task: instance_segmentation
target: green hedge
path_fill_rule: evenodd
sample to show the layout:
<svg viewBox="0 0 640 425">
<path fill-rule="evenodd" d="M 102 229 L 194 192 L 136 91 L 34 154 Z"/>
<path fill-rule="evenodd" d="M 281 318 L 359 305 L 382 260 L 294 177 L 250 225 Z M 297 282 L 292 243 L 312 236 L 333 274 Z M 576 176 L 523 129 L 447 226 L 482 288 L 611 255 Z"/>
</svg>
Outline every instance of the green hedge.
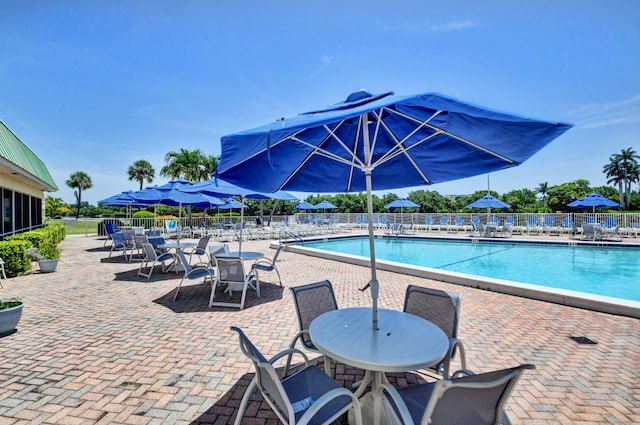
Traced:
<svg viewBox="0 0 640 425">
<path fill-rule="evenodd" d="M 29 258 L 26 254 L 26 250 L 32 247 L 31 241 L 23 240 L 15 240 L 13 241 L 0 241 L 0 257 L 5 261 L 5 271 L 7 276 L 10 277 L 21 275 L 26 271 L 31 269 L 32 264 Z"/>
<path fill-rule="evenodd" d="M 0 257 L 2 257 L 5 263 L 5 270 L 8 276 L 15 276 L 23 274 L 26 271 L 31 269 L 31 260 L 27 257 L 26 252 L 27 248 L 35 247 L 44 252 L 54 250 L 57 246 L 65 237 L 65 226 L 61 223 L 52 223 L 43 228 L 30 231 L 14 235 L 7 237 L 5 241 L 0 242 Z"/>
</svg>

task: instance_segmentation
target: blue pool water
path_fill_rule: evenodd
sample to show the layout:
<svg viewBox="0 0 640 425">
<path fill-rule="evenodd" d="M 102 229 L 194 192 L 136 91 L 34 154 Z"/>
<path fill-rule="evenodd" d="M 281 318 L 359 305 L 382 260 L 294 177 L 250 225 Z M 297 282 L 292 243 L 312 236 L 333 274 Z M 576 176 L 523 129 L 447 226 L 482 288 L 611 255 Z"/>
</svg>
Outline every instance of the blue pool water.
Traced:
<svg viewBox="0 0 640 425">
<path fill-rule="evenodd" d="M 399 238 L 395 239 L 377 238 L 375 243 L 377 259 L 450 271 L 576 291 L 635 301 L 640 301 L 640 249 L 627 248 L 543 245 L 516 243 L 475 243 L 460 241 L 440 241 Z M 369 241 L 367 237 L 332 240 L 319 242 L 305 242 L 306 247 L 365 257 L 369 258 Z"/>
</svg>

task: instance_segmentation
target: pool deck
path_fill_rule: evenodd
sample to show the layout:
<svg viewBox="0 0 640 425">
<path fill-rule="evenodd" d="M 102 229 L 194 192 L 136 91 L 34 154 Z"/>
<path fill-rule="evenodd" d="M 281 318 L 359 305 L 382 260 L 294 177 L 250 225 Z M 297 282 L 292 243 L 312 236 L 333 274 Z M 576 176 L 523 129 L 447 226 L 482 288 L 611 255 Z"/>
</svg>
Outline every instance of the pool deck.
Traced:
<svg viewBox="0 0 640 425">
<path fill-rule="evenodd" d="M 232 424 L 242 395 L 253 374 L 251 365 L 240 351 L 237 338 L 229 329 L 230 324 L 241 327 L 267 357 L 287 347 L 298 329 L 289 287 L 326 279 L 332 281 L 340 307 L 370 306 L 370 293 L 357 291 L 371 278 L 369 268 L 282 251 L 278 264 L 285 288 L 278 287 L 275 274 L 261 273 L 262 298 L 250 291 L 244 310 L 207 307 L 209 285 L 186 282 L 176 303 L 171 300 L 179 278 L 156 269 L 150 280 L 136 277 L 138 263 L 124 261 L 119 253 L 110 259 L 101 237 L 68 237 L 63 243 L 63 256 L 55 274 L 34 273 L 5 280 L 0 298 L 19 296 L 26 304 L 17 332 L 0 339 L 0 424 Z M 466 345 L 468 366 L 475 371 L 486 371 L 526 362 L 538 366 L 535 371 L 526 371 L 505 408 L 514 424 L 640 424 L 640 320 L 380 270 L 378 277 L 381 284 L 380 308 L 401 309 L 407 284 L 421 285 L 464 293 L 459 336 Z M 251 425 L 274 425 L 279 423 L 266 404 L 256 395 L 241 423 Z M 359 379 L 364 372 L 339 364 L 336 378 L 346 385 Z M 272 257 L 269 240 L 243 241 L 243 250 L 262 251 Z M 392 374 L 390 381 L 399 386 L 419 380 L 414 374 Z M 587 337 L 598 344 L 577 344 L 571 337 Z"/>
</svg>

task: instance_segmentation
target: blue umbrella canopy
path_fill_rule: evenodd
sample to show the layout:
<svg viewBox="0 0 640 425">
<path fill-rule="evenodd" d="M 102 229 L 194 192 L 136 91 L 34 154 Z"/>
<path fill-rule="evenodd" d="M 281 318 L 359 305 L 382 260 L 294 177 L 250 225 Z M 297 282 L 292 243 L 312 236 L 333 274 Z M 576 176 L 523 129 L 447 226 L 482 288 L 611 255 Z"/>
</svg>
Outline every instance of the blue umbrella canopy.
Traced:
<svg viewBox="0 0 640 425">
<path fill-rule="evenodd" d="M 260 192 L 244 188 L 228 182 L 218 177 L 211 178 L 212 179 L 186 187 L 183 190 L 187 192 L 197 192 L 219 197 L 238 196 L 244 197 L 249 199 L 264 200 L 268 199 L 287 200 L 297 200 L 298 198 L 289 193 L 284 191 L 268 192 Z"/>
<path fill-rule="evenodd" d="M 316 206 L 305 201 L 303 201 L 296 205 L 295 208 L 297 210 L 315 210 L 316 208 Z"/>
<path fill-rule="evenodd" d="M 605 197 L 595 192 L 592 193 L 583 197 L 566 205 L 570 207 L 581 208 L 587 208 L 591 207 L 595 212 L 595 208 L 605 207 L 614 208 L 620 207 L 620 204 Z"/>
<path fill-rule="evenodd" d="M 130 194 L 136 201 L 150 205 L 159 203 L 172 206 L 185 206 L 189 205 L 201 208 L 209 208 L 224 204 L 224 202 L 215 197 L 199 193 L 188 193 L 178 189 L 162 190 L 158 188 L 149 188 Z"/>
<path fill-rule="evenodd" d="M 222 209 L 239 209 L 243 208 L 243 204 L 235 199 L 229 198 L 222 204 L 217 206 L 217 208 Z"/>
<path fill-rule="evenodd" d="M 467 205 L 466 208 L 510 208 L 510 205 L 503 202 L 496 198 L 491 195 L 486 195 L 481 198 Z"/>
<path fill-rule="evenodd" d="M 145 207 L 146 204 L 135 201 L 130 195 L 134 191 L 127 191 L 98 201 L 98 204 L 102 204 L 108 206 L 116 206 L 120 207 L 124 206 L 141 207 Z"/>
<path fill-rule="evenodd" d="M 454 180 L 517 166 L 569 129 L 572 125 L 537 120 L 495 111 L 433 93 L 398 97 L 391 92 L 375 95 L 361 91 L 352 94 L 344 101 L 319 110 L 305 113 L 256 128 L 223 137 L 219 172 L 221 177 L 234 184 L 259 191 L 294 190 L 304 192 L 343 192 L 366 191 L 368 203 L 371 279 L 365 288 L 371 287 L 373 328 L 378 330 L 377 317 L 378 282 L 376 275 L 372 191 L 425 185 Z"/>
<path fill-rule="evenodd" d="M 405 198 L 399 198 L 384 206 L 386 209 L 399 208 L 412 208 L 419 207 L 419 205 Z"/>
<path fill-rule="evenodd" d="M 328 201 L 324 200 L 326 201 L 322 201 L 314 206 L 317 209 L 334 209 L 339 208 Z"/>
<path fill-rule="evenodd" d="M 182 178 L 178 178 L 173 180 L 172 180 L 165 184 L 160 186 L 157 186 L 157 189 L 161 190 L 182 189 L 193 185 L 194 184 L 190 181 L 186 179 Z"/>
</svg>

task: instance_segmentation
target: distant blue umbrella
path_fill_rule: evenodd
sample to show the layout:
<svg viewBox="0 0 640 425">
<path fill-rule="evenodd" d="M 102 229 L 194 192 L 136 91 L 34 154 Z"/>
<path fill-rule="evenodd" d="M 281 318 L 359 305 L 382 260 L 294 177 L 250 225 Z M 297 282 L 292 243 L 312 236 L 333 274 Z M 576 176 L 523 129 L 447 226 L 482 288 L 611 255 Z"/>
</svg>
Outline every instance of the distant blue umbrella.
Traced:
<svg viewBox="0 0 640 425">
<path fill-rule="evenodd" d="M 178 178 L 170 181 L 163 185 L 155 187 L 160 190 L 183 189 L 192 186 L 193 184 L 192 182 L 186 179 L 180 178 Z"/>
<path fill-rule="evenodd" d="M 584 197 L 567 204 L 567 206 L 577 208 L 587 208 L 591 207 L 594 213 L 596 208 L 605 207 L 616 208 L 620 207 L 620 204 L 605 197 L 595 192 L 592 193 Z"/>
<path fill-rule="evenodd" d="M 503 202 L 489 194 L 488 194 L 472 203 L 467 205 L 466 208 L 487 208 L 487 220 L 488 222 L 491 211 L 491 208 L 495 208 L 499 209 L 504 208 L 510 208 L 510 205 Z"/>
<path fill-rule="evenodd" d="M 316 206 L 305 201 L 303 201 L 296 205 L 295 208 L 297 210 L 315 210 L 316 208 Z"/>
<path fill-rule="evenodd" d="M 419 207 L 419 205 L 405 198 L 399 198 L 384 206 L 388 209 L 397 208 L 412 208 Z"/>
<path fill-rule="evenodd" d="M 481 198 L 467 205 L 466 208 L 510 208 L 510 205 L 503 202 L 496 198 L 491 195 L 486 195 Z"/>
<path fill-rule="evenodd" d="M 419 207 L 419 205 L 405 198 L 399 198 L 384 206 L 386 209 L 399 208 L 401 209 L 401 220 L 402 222 L 403 212 L 403 208 L 407 207 L 408 208 L 412 208 Z"/>
<path fill-rule="evenodd" d="M 239 209 L 243 208 L 243 204 L 235 199 L 229 198 L 222 204 L 217 206 L 217 208 L 222 209 Z"/>
<path fill-rule="evenodd" d="M 275 199 L 278 200 L 297 200 L 298 198 L 285 191 L 278 191 L 270 193 L 266 192 L 259 192 L 244 188 L 228 182 L 216 176 L 211 179 L 200 183 L 195 184 L 184 189 L 186 192 L 196 192 L 219 197 L 223 197 L 239 196 L 243 198 L 259 200 Z M 242 252 L 242 234 L 243 230 L 241 226 L 239 238 L 239 251 Z M 241 222 L 244 222 L 244 208 L 240 206 L 241 210 Z M 261 217 L 262 215 L 262 204 L 261 206 Z"/>
<path fill-rule="evenodd" d="M 328 201 L 325 200 L 315 205 L 315 208 L 318 209 L 334 209 L 339 208 Z"/>
<path fill-rule="evenodd" d="M 134 191 L 128 191 L 106 198 L 102 200 L 98 201 L 98 204 L 103 204 L 107 206 L 117 206 L 122 207 L 126 206 L 137 207 L 145 207 L 146 204 L 135 201 L 130 195 Z"/>
</svg>

